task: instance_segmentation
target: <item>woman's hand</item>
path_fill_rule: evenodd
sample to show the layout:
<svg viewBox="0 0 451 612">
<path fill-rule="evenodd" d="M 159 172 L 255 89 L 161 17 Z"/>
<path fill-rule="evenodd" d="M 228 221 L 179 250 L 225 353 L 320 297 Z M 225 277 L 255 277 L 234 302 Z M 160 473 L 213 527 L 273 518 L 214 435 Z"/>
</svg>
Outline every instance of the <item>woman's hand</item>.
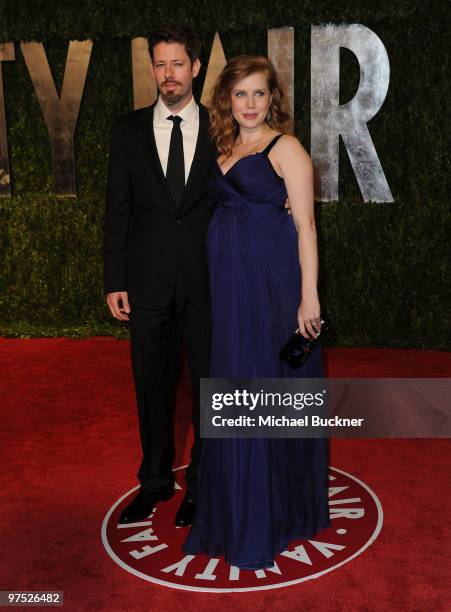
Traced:
<svg viewBox="0 0 451 612">
<path fill-rule="evenodd" d="M 303 297 L 298 310 L 298 323 L 300 332 L 303 337 L 310 340 L 317 337 L 318 333 L 321 329 L 320 318 L 320 304 L 317 296 L 310 296 L 308 297 Z"/>
</svg>

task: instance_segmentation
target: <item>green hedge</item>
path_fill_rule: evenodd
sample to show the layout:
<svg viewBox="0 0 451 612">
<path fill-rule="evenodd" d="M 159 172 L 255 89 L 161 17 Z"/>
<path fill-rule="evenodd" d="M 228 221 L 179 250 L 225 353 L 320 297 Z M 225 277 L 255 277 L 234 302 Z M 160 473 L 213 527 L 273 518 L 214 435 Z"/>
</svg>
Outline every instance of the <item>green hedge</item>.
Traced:
<svg viewBox="0 0 451 612">
<path fill-rule="evenodd" d="M 95 39 L 76 134 L 77 199 L 57 199 L 52 193 L 51 159 L 47 131 L 18 44 L 14 62 L 2 62 L 13 191 L 13 198 L 0 200 L 2 271 L 0 278 L 0 333 L 4 335 L 127 335 L 127 328 L 110 318 L 103 301 L 101 263 L 101 230 L 109 133 L 112 119 L 132 108 L 130 37 L 145 35 L 165 20 L 164 15 L 177 15 L 178 20 L 194 26 L 200 24 L 205 46 L 202 71 L 196 83 L 195 93 L 200 94 L 214 31 L 219 30 L 227 57 L 242 53 L 266 52 L 266 28 L 290 25 L 295 28 L 296 62 L 296 132 L 306 148 L 310 149 L 310 25 L 322 23 L 362 23 L 376 32 L 387 48 L 391 69 L 389 93 L 378 115 L 368 125 L 396 203 L 392 204 L 364 204 L 344 147 L 340 144 L 340 202 L 317 205 L 320 248 L 320 286 L 322 303 L 334 319 L 337 334 L 332 342 L 344 346 L 384 346 L 449 348 L 449 261 L 447 257 L 450 215 L 444 178 L 448 162 L 444 110 L 447 99 L 446 84 L 445 37 L 440 28 L 446 17 L 440 3 L 407 1 L 372 3 L 368 0 L 328 2 L 195 2 L 184 13 L 179 2 L 55 2 L 16 2 L 0 3 L 0 41 L 38 40 L 44 43 L 58 90 L 61 85 L 69 38 Z M 340 101 L 352 99 L 359 83 L 358 63 L 351 52 L 341 49 Z"/>
</svg>

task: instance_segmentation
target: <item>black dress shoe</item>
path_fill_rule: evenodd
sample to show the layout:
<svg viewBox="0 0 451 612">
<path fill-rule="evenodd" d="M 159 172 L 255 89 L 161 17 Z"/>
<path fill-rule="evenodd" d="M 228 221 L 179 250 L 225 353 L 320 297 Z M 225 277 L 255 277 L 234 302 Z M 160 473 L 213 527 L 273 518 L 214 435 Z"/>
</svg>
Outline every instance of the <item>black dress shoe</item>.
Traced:
<svg viewBox="0 0 451 612">
<path fill-rule="evenodd" d="M 132 501 L 122 512 L 119 519 L 119 524 L 130 523 L 142 520 L 148 517 L 155 505 L 158 501 L 170 499 L 174 494 L 174 490 L 172 487 L 171 489 L 157 493 L 150 493 L 140 490 L 136 496 Z"/>
<path fill-rule="evenodd" d="M 188 492 L 185 496 L 177 512 L 175 519 L 175 525 L 181 527 L 191 525 L 193 520 L 194 515 L 196 506 L 196 502 L 192 494 Z"/>
</svg>

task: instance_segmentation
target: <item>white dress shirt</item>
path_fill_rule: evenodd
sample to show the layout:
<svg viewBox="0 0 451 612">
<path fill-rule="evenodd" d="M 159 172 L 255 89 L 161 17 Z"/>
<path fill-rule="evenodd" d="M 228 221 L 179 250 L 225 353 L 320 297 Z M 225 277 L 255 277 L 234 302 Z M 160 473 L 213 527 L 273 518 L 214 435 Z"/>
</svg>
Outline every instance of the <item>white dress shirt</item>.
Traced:
<svg viewBox="0 0 451 612">
<path fill-rule="evenodd" d="M 179 112 L 175 114 L 183 118 L 180 124 L 183 140 L 183 145 L 185 168 L 185 185 L 188 178 L 194 156 L 199 130 L 199 108 L 193 97 L 192 97 L 189 103 Z M 166 117 L 174 114 L 165 104 L 160 95 L 154 109 L 153 124 L 156 144 L 159 157 L 164 174 L 166 175 L 171 135 L 173 122 Z"/>
</svg>

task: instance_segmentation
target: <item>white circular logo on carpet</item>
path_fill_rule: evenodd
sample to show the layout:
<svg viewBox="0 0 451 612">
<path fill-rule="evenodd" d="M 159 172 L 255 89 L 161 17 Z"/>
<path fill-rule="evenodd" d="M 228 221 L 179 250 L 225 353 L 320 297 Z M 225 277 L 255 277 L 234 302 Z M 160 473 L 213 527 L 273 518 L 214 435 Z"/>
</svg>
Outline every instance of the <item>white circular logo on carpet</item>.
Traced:
<svg viewBox="0 0 451 612">
<path fill-rule="evenodd" d="M 222 558 L 210 558 L 205 555 L 186 555 L 181 548 L 188 532 L 186 528 L 175 528 L 174 517 L 184 495 L 184 468 L 175 469 L 176 483 L 175 495 L 171 500 L 158 504 L 148 519 L 132 524 L 118 525 L 119 515 L 133 498 L 138 487 L 133 488 L 115 502 L 106 515 L 102 525 L 102 542 L 110 557 L 124 569 L 145 580 L 169 587 L 194 591 L 213 592 L 249 591 L 284 587 L 319 577 L 340 567 L 358 556 L 374 542 L 382 528 L 383 514 L 379 499 L 367 485 L 354 476 L 336 468 L 329 467 L 329 500 L 331 527 L 321 531 L 312 540 L 300 540 L 292 542 L 284 552 L 276 557 L 273 568 L 253 571 L 241 571 L 236 567 L 228 565 Z"/>
</svg>

